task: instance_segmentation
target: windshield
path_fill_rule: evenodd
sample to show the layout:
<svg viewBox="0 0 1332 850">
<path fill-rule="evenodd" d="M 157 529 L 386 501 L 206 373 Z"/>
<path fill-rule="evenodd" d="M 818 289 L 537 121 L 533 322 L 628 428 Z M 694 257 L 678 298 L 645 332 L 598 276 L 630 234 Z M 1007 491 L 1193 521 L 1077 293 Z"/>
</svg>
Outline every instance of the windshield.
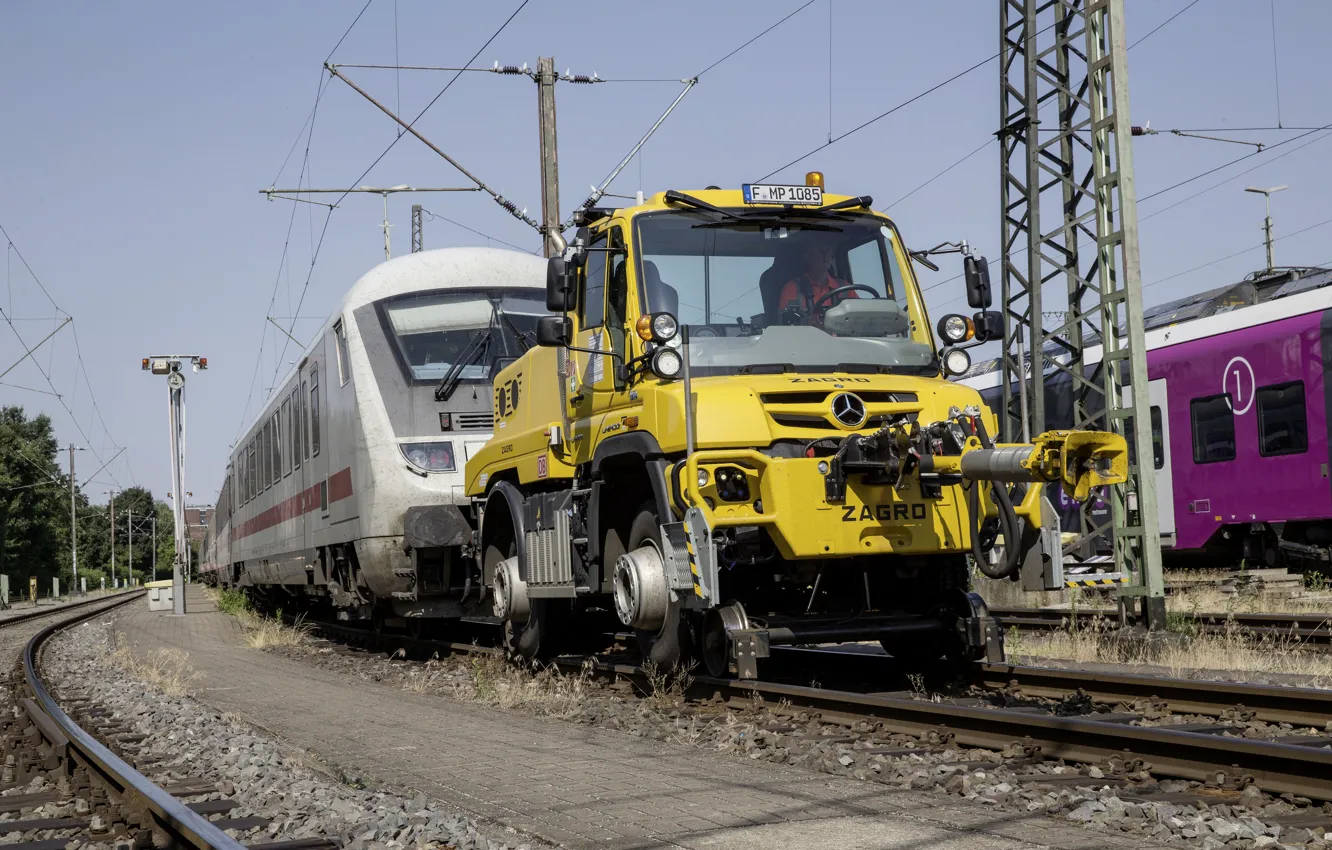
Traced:
<svg viewBox="0 0 1332 850">
<path fill-rule="evenodd" d="M 637 221 L 641 279 L 650 312 L 669 311 L 690 327 L 691 341 L 699 344 L 691 354 L 691 365 L 722 372 L 761 367 L 770 371 L 854 370 L 936 372 L 932 349 L 912 339 L 907 284 L 893 247 L 898 236 L 881 220 L 865 214 L 829 213 L 764 214 L 740 210 L 735 218 L 711 212 L 690 210 L 640 216 Z"/>
<path fill-rule="evenodd" d="M 519 357 L 535 340 L 535 320 L 546 313 L 542 292 L 532 291 L 492 296 L 472 291 L 457 291 L 408 296 L 381 302 L 382 316 L 400 358 L 414 382 L 440 382 L 459 358 L 469 360 L 461 374 L 462 381 L 489 381 L 499 360 Z M 489 347 L 478 345 L 478 337 L 490 332 Z"/>
</svg>

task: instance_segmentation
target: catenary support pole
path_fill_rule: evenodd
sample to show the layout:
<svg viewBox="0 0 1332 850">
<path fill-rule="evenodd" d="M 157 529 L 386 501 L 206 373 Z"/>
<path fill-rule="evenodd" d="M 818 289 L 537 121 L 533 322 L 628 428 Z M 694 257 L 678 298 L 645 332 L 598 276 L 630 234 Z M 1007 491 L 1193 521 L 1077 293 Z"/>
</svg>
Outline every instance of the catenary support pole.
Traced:
<svg viewBox="0 0 1332 850">
<path fill-rule="evenodd" d="M 553 57 L 540 57 L 538 61 L 536 75 L 538 89 L 540 160 L 542 203 L 541 230 L 543 235 L 546 257 L 554 256 L 558 251 L 554 238 L 561 233 L 559 206 L 555 95 L 556 74 Z"/>
</svg>

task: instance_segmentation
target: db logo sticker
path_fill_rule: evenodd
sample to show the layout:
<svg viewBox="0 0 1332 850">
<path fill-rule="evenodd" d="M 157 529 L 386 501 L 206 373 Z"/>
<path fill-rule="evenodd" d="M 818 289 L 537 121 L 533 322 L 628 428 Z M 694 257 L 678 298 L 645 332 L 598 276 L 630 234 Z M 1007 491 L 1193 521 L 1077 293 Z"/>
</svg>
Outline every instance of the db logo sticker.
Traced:
<svg viewBox="0 0 1332 850">
<path fill-rule="evenodd" d="M 548 474 L 548 460 L 546 455 L 544 454 L 537 457 L 536 464 L 537 476 L 540 480 L 546 478 Z"/>
</svg>

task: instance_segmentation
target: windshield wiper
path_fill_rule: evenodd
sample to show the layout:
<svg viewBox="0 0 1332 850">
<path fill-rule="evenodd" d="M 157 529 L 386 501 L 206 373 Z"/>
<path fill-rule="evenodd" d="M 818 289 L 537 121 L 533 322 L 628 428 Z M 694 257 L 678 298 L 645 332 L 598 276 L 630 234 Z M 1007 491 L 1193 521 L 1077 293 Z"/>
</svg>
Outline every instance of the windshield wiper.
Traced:
<svg viewBox="0 0 1332 850">
<path fill-rule="evenodd" d="M 434 397 L 437 402 L 447 401 L 456 390 L 462 379 L 463 372 L 489 350 L 493 325 L 493 318 L 492 324 L 474 338 L 451 367 L 435 391 Z"/>
<path fill-rule="evenodd" d="M 488 326 L 472 340 L 449 370 L 435 391 L 435 401 L 447 401 L 456 390 L 462 379 L 463 370 L 479 361 L 485 363 L 496 334 L 501 322 L 511 331 L 524 352 L 530 349 L 531 344 L 528 338 L 513 322 L 510 316 L 499 307 L 499 298 L 490 297 L 492 311 Z M 503 343 L 503 334 L 500 338 L 507 354 L 508 345 Z"/>
<path fill-rule="evenodd" d="M 724 209 L 681 192 L 674 190 L 668 190 L 663 197 L 666 203 L 677 203 L 721 215 L 727 218 L 738 220 L 744 218 L 740 214 Z"/>
</svg>

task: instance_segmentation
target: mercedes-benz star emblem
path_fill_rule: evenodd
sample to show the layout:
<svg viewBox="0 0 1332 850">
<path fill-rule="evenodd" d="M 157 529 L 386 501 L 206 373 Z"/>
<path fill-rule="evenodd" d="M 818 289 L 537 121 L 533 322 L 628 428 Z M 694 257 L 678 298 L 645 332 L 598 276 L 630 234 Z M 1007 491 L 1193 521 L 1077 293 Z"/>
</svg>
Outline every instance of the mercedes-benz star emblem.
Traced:
<svg viewBox="0 0 1332 850">
<path fill-rule="evenodd" d="M 853 393 L 840 393 L 832 399 L 831 408 L 834 418 L 846 428 L 858 428 L 866 421 L 867 413 L 864 401 Z"/>
</svg>

